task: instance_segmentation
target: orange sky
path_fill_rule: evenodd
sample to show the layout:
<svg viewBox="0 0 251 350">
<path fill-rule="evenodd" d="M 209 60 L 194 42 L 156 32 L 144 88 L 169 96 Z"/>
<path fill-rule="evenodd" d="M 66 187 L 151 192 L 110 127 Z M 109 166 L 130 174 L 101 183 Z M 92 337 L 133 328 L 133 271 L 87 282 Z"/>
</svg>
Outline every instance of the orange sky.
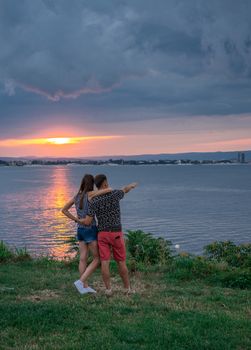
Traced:
<svg viewBox="0 0 251 350">
<path fill-rule="evenodd" d="M 228 117 L 227 122 L 223 119 L 215 119 L 204 117 L 198 117 L 187 120 L 180 118 L 165 120 L 134 121 L 132 127 L 126 123 L 98 124 L 90 126 L 86 125 L 83 133 L 78 129 L 71 126 L 52 127 L 29 134 L 24 138 L 16 137 L 4 139 L 0 137 L 0 156 L 7 156 L 70 157 L 83 157 L 119 155 L 125 155 L 166 153 L 201 152 L 228 151 L 238 151 L 251 149 L 251 144 L 250 129 L 244 125 L 250 122 L 250 117 L 243 117 L 242 123 L 237 123 L 235 118 Z"/>
<path fill-rule="evenodd" d="M 10 156 L 39 156 L 44 157 L 48 156 L 59 157 L 79 157 L 105 155 L 128 155 L 148 153 L 162 153 L 197 152 L 201 152 L 239 150 L 244 150 L 251 149 L 251 138 L 238 139 L 228 139 L 216 141 L 212 141 L 211 135 L 200 135 L 196 137 L 193 135 L 179 135 L 134 135 L 107 137 L 95 137 L 87 139 L 73 138 L 69 137 L 69 143 L 61 144 L 61 139 L 51 142 L 46 139 L 20 139 L 0 141 L 0 149 Z M 189 143 L 189 149 L 186 147 Z"/>
</svg>

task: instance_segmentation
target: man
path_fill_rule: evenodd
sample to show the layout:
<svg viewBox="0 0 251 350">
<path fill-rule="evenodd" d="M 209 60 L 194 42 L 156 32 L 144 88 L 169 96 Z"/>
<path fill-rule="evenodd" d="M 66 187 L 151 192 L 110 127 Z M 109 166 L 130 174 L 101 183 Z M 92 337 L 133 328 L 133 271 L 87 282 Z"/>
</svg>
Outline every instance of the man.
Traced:
<svg viewBox="0 0 251 350">
<path fill-rule="evenodd" d="M 101 263 L 101 268 L 103 280 L 106 288 L 106 294 L 111 296 L 112 292 L 110 278 L 110 265 L 111 251 L 112 249 L 113 256 L 118 265 L 118 269 L 127 293 L 131 292 L 127 266 L 126 265 L 126 250 L 121 224 L 120 205 L 120 201 L 124 196 L 124 194 L 135 188 L 137 184 L 133 183 L 126 186 L 120 190 L 114 190 L 109 193 L 95 197 L 89 205 L 89 210 L 88 214 L 85 218 L 80 220 L 85 225 L 90 225 L 92 222 L 94 217 L 96 216 L 98 223 L 98 244 Z M 109 187 L 107 179 L 103 173 L 95 177 L 95 184 L 98 189 L 104 189 Z"/>
</svg>

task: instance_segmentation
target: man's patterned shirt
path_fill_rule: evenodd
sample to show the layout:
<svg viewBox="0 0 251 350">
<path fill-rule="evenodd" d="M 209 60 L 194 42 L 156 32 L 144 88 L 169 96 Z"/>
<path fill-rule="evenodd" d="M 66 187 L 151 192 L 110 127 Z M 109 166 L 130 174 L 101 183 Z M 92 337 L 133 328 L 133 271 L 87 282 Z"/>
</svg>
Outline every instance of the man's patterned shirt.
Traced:
<svg viewBox="0 0 251 350">
<path fill-rule="evenodd" d="M 89 208 L 88 215 L 93 217 L 96 216 L 98 223 L 98 231 L 102 231 L 118 229 L 118 231 L 121 231 L 121 220 L 120 205 L 120 201 L 124 196 L 124 192 L 121 190 L 114 190 L 106 194 L 95 197 L 89 204 Z"/>
</svg>

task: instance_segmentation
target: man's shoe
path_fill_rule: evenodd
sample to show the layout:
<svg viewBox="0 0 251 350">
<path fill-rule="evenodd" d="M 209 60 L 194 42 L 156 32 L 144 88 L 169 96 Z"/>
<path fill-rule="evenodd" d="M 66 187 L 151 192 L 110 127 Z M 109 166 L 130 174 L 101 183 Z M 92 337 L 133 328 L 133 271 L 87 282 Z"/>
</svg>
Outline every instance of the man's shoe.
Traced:
<svg viewBox="0 0 251 350">
<path fill-rule="evenodd" d="M 96 290 L 92 289 L 94 288 L 88 287 L 84 289 L 87 289 L 89 293 L 97 293 Z"/>
<path fill-rule="evenodd" d="M 126 295 L 130 295 L 135 294 L 135 290 L 134 290 L 130 288 L 126 289 L 125 288 L 125 293 Z"/>
<path fill-rule="evenodd" d="M 112 289 L 106 289 L 105 291 L 105 295 L 108 296 L 112 296 Z"/>
<path fill-rule="evenodd" d="M 78 280 L 74 282 L 74 284 L 76 288 L 80 294 L 84 294 L 88 293 L 88 288 L 84 288 L 82 281 Z"/>
</svg>

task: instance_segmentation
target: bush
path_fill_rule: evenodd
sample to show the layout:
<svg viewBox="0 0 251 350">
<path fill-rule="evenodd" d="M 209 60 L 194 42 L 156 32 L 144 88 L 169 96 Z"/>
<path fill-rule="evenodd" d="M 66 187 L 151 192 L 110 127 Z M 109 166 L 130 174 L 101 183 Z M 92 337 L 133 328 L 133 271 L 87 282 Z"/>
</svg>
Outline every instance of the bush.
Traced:
<svg viewBox="0 0 251 350">
<path fill-rule="evenodd" d="M 77 236 L 70 236 L 65 240 L 64 244 L 68 244 L 70 246 L 68 250 L 67 249 L 67 253 L 76 253 L 76 255 L 79 255 L 79 248 L 78 241 L 76 237 Z"/>
<path fill-rule="evenodd" d="M 0 241 L 0 262 L 4 262 L 9 260 L 13 258 L 14 256 L 13 252 L 11 251 L 3 241 Z"/>
<path fill-rule="evenodd" d="M 176 279 L 184 281 L 201 280 L 207 281 L 210 285 L 218 285 L 222 287 L 247 289 L 251 287 L 251 277 L 250 270 L 246 268 L 240 267 L 232 267 L 227 264 L 217 263 L 214 261 L 207 260 L 205 257 L 195 256 L 187 255 L 189 256 L 177 256 L 174 260 L 170 267 L 168 272 L 167 277 Z"/>
<path fill-rule="evenodd" d="M 174 261 L 171 267 L 171 276 L 179 279 L 186 280 L 191 280 L 197 278 L 206 278 L 206 277 L 211 275 L 217 269 L 216 265 L 202 257 L 196 257 L 189 255 L 187 256 L 178 256 Z"/>
<path fill-rule="evenodd" d="M 145 233 L 140 230 L 136 231 L 129 231 L 126 235 L 126 243 L 128 252 L 131 258 L 137 263 L 141 263 L 149 265 L 163 265 L 172 259 L 171 252 L 171 242 L 166 240 L 162 238 L 157 238 L 153 237 L 150 233 Z"/>
<path fill-rule="evenodd" d="M 30 254 L 28 252 L 26 248 L 16 248 L 15 251 L 14 256 L 14 260 L 17 261 L 23 261 L 32 260 L 32 258 Z"/>
<path fill-rule="evenodd" d="M 149 234 L 139 230 L 137 231 L 128 231 L 125 238 L 126 242 L 126 247 L 128 252 L 129 260 L 128 262 L 130 269 L 134 270 L 137 267 L 145 265 L 162 265 L 171 259 L 171 242 L 166 240 L 162 238 L 156 238 Z M 70 236 L 64 243 L 69 245 L 68 253 L 76 253 L 75 258 L 78 259 L 79 257 L 79 249 L 78 242 L 75 236 Z"/>
<path fill-rule="evenodd" d="M 13 261 L 21 261 L 30 260 L 32 259 L 30 255 L 27 251 L 26 248 L 16 248 L 15 250 L 11 250 L 2 240 L 0 243 L 0 262 Z"/>
<path fill-rule="evenodd" d="M 250 271 L 246 270 L 240 270 L 240 268 L 236 268 L 231 270 L 222 272 L 218 272 L 217 274 L 212 275 L 208 282 L 210 282 L 214 284 L 218 284 L 221 286 L 231 288 L 250 289 L 251 287 L 251 276 Z"/>
<path fill-rule="evenodd" d="M 230 241 L 221 242 L 223 241 L 216 241 L 204 247 L 204 254 L 207 258 L 211 260 L 215 260 L 219 262 L 227 262 L 230 266 L 237 267 L 251 267 L 251 244 L 246 244 L 236 245 Z"/>
</svg>

